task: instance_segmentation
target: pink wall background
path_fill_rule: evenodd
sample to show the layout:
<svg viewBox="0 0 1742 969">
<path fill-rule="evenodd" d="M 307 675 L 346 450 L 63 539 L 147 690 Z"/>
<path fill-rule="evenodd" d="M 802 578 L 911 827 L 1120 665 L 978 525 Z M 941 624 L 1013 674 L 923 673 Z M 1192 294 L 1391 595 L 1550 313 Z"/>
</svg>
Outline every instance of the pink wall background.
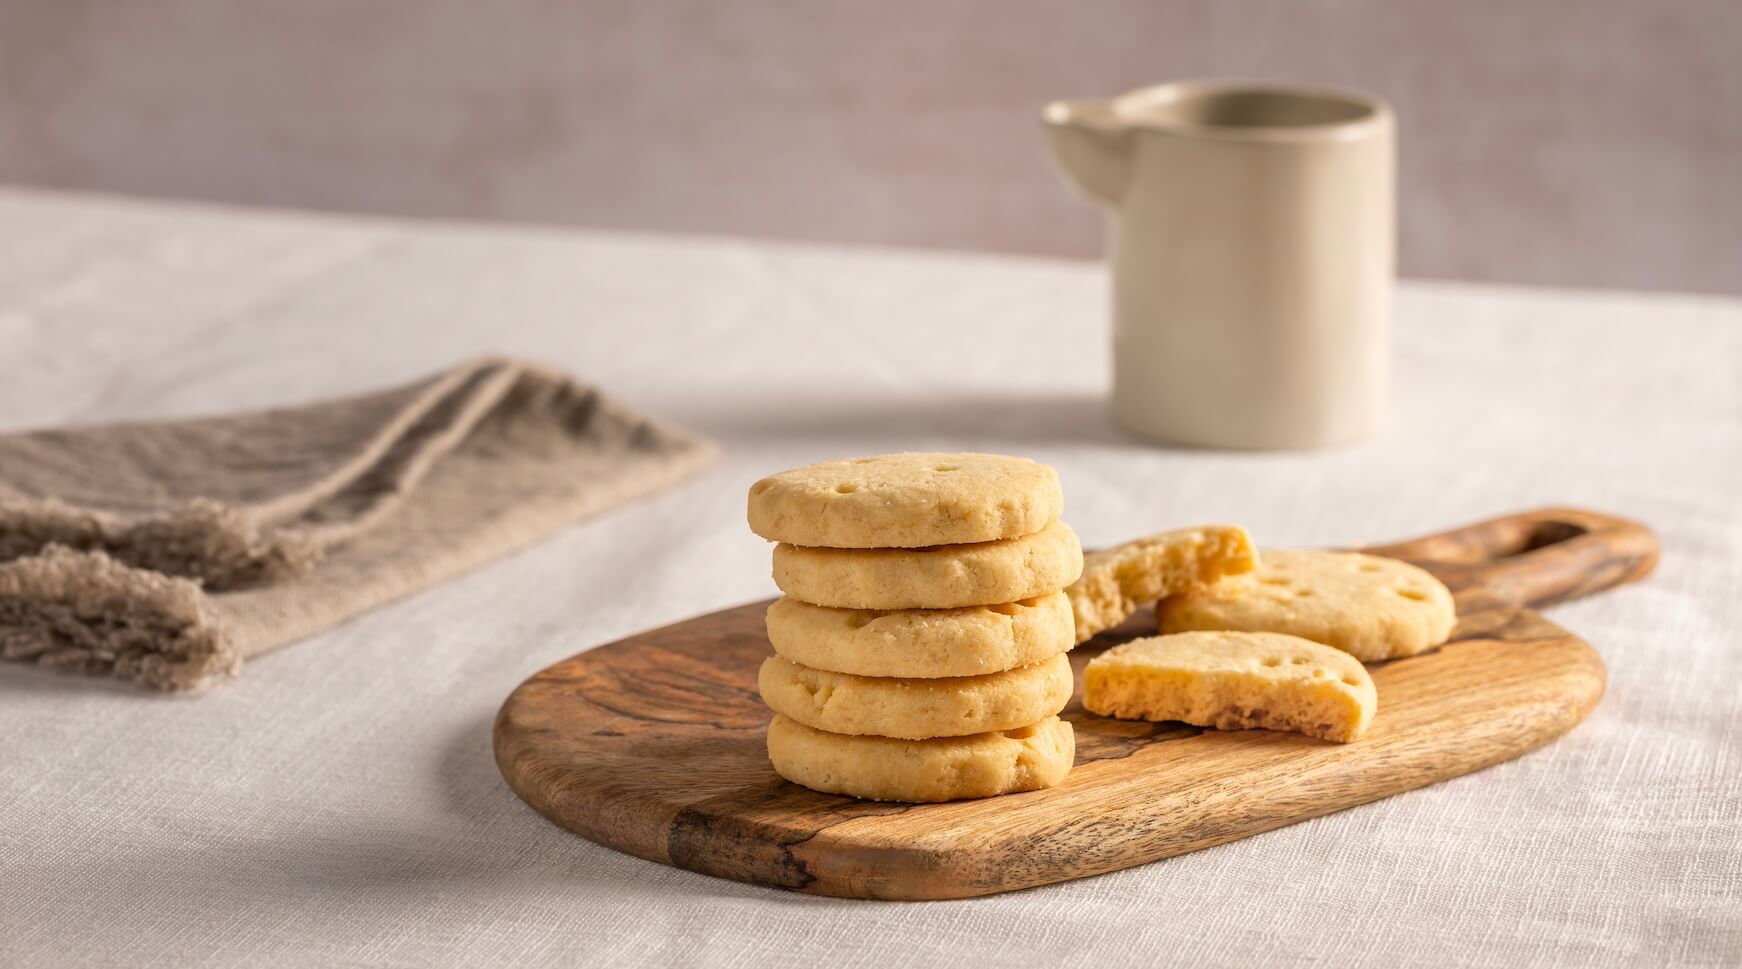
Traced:
<svg viewBox="0 0 1742 969">
<path fill-rule="evenodd" d="M 1065 191 L 1046 165 L 1036 117 L 1050 97 L 1107 94 L 1161 79 L 1215 75 L 1294 79 L 1358 86 L 1393 100 L 1401 121 L 1402 270 L 1409 275 L 1588 286 L 1742 292 L 1742 4 L 1729 0 L 1531 0 L 1446 3 L 1417 0 L 1087 0 L 1073 3 L 943 2 L 364 0 L 0 0 L 0 181 L 299 207 L 1086 256 L 1100 251 L 1100 216 Z"/>
</svg>

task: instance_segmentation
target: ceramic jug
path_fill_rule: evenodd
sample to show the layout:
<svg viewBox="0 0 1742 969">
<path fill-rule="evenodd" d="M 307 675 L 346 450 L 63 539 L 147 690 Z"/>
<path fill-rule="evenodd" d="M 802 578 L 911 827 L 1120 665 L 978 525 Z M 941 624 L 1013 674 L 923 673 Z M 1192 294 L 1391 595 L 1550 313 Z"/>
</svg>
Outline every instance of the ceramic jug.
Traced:
<svg viewBox="0 0 1742 969">
<path fill-rule="evenodd" d="M 1110 100 L 1064 100 L 1046 106 L 1044 120 L 1052 152 L 1071 184 L 1109 212 L 1114 324 L 1113 412 L 1120 424 L 1140 435 L 1168 443 L 1229 448 L 1308 448 L 1355 441 L 1379 430 L 1386 409 L 1390 286 L 1394 271 L 1394 125 L 1390 109 L 1379 99 L 1354 93 L 1262 83 L 1199 81 L 1149 87 Z"/>
</svg>

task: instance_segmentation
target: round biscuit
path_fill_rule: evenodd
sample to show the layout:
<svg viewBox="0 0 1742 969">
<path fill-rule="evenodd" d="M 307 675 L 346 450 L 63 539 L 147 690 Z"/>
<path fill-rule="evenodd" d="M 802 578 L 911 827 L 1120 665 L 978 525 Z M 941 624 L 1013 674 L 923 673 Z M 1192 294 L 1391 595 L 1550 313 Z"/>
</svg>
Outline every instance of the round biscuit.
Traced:
<svg viewBox="0 0 1742 969">
<path fill-rule="evenodd" d="M 892 454 L 819 463 L 782 472 L 755 482 L 749 492 L 747 513 L 751 530 L 766 539 L 798 546 L 841 548 L 911 548 L 995 541 L 1034 534 L 1059 519 L 1064 499 L 1055 469 L 1026 458 L 990 454 L 933 452 Z"/>
<path fill-rule="evenodd" d="M 805 547 L 782 543 L 773 552 L 773 578 L 783 593 L 811 604 L 850 609 L 946 609 L 1011 602 L 1046 595 L 1066 588 L 1080 576 L 1084 559 L 1076 534 L 1063 522 L 1055 522 L 1036 534 L 1001 541 L 911 549 L 898 548 L 846 549 Z"/>
<path fill-rule="evenodd" d="M 1155 609 L 1161 633 L 1212 630 L 1286 633 L 1334 647 L 1366 663 L 1414 655 L 1445 643 L 1456 623 L 1454 601 L 1446 586 L 1423 569 L 1398 560 L 1365 554 L 1319 550 L 1264 550 L 1255 571 L 1225 578 L 1208 587 L 1160 601 Z"/>
<path fill-rule="evenodd" d="M 837 734 L 870 735 L 908 739 L 960 736 L 1012 729 L 1053 716 L 1067 706 L 1074 686 L 1070 660 L 1061 653 L 1037 665 L 977 676 L 918 679 L 858 676 L 809 668 L 775 655 L 766 659 L 757 679 L 763 700 L 772 710 L 807 726 Z"/>
<path fill-rule="evenodd" d="M 829 734 L 776 714 L 768 727 L 767 746 L 775 772 L 788 780 L 817 791 L 882 801 L 933 802 L 986 797 L 1057 786 L 1066 777 L 1074 758 L 1074 735 L 1070 724 L 1055 717 L 1013 730 L 960 737 L 913 740 Z"/>
<path fill-rule="evenodd" d="M 766 625 L 769 639 L 779 656 L 815 669 L 875 677 L 951 677 L 980 675 L 1036 664 L 1071 649 L 1075 639 L 1072 601 L 1062 592 L 1014 602 L 952 609 L 876 610 L 831 608 L 783 596 L 768 608 Z"/>
</svg>

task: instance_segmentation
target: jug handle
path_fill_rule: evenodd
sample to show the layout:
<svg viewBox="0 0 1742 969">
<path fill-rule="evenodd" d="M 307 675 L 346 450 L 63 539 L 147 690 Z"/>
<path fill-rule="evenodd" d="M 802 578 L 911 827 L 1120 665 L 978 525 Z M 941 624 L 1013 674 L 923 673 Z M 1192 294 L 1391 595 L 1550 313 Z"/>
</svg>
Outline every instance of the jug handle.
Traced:
<svg viewBox="0 0 1742 969">
<path fill-rule="evenodd" d="M 1052 156 L 1070 184 L 1090 200 L 1110 207 L 1117 206 L 1124 194 L 1130 168 L 1132 128 L 1115 111 L 1111 99 L 1072 99 L 1055 101 L 1047 105 L 1042 116 Z"/>
</svg>

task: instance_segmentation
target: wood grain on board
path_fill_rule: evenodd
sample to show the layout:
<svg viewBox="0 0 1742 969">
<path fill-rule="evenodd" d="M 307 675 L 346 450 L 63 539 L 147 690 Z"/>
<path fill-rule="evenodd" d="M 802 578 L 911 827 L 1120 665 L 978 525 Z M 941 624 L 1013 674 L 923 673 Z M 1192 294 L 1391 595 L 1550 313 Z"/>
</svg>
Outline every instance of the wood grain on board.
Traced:
<svg viewBox="0 0 1742 969">
<path fill-rule="evenodd" d="M 1591 512 L 1553 509 L 1506 517 L 1369 551 L 1414 561 L 1439 575 L 1455 592 L 1461 621 L 1451 643 L 1430 653 L 1370 667 L 1380 698 L 1379 713 L 1366 736 L 1346 746 L 1270 731 L 1227 732 L 1099 718 L 1083 710 L 1078 693 L 1064 714 L 1077 732 L 1077 765 L 1059 788 L 980 800 L 921 805 L 881 803 L 818 793 L 781 780 L 768 764 L 763 734 L 770 715 L 756 690 L 756 670 L 771 650 L 763 631 L 764 602 L 740 606 L 633 636 L 566 659 L 526 680 L 504 703 L 495 726 L 496 759 L 511 787 L 547 818 L 600 844 L 651 860 L 721 877 L 819 894 L 887 899 L 939 899 L 983 895 L 1104 873 L 1233 840 L 1480 769 L 1540 747 L 1571 729 L 1595 706 L 1604 689 L 1605 668 L 1592 647 L 1529 609 L 1643 578 L 1656 563 L 1657 540 L 1640 525 Z M 1098 652 L 1143 630 L 1143 618 L 1079 646 L 1071 655 L 1077 670 Z"/>
</svg>

